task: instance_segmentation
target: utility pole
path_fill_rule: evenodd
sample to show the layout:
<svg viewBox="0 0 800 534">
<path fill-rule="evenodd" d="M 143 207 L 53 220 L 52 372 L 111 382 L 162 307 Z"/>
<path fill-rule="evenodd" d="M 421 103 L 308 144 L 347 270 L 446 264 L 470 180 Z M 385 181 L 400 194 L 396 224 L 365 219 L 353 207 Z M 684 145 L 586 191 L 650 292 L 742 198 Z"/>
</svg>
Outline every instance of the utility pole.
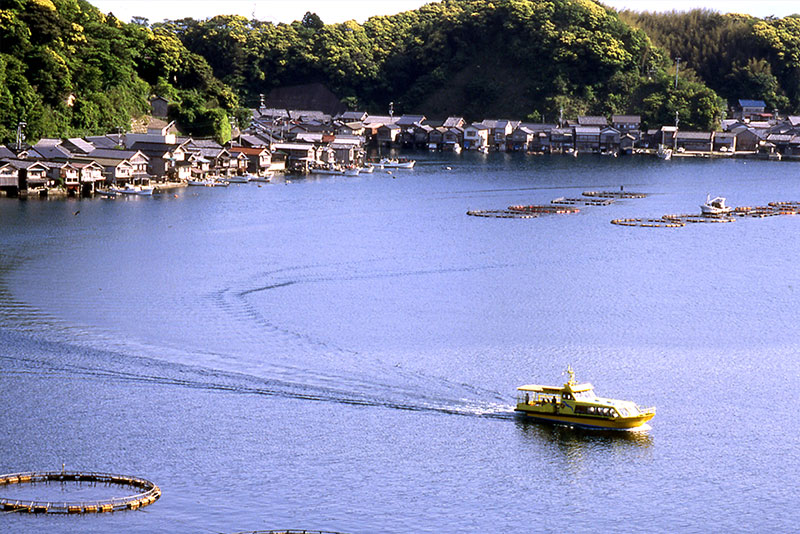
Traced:
<svg viewBox="0 0 800 534">
<path fill-rule="evenodd" d="M 559 116 L 559 126 L 560 128 L 563 127 L 563 107 L 564 106 L 560 107 Z"/>
<path fill-rule="evenodd" d="M 394 104 L 395 103 L 391 102 L 389 104 L 389 112 L 390 118 L 393 118 L 393 114 L 394 110 L 393 108 Z"/>
<path fill-rule="evenodd" d="M 23 120 L 18 123 L 16 134 L 16 149 L 18 153 L 22 148 L 22 143 L 25 139 L 25 134 L 24 136 L 23 129 L 28 125 Z"/>
<path fill-rule="evenodd" d="M 679 64 L 681 59 L 682 58 L 678 57 L 676 59 L 676 65 L 675 84 L 675 89 L 677 89 L 678 79 Z"/>
<path fill-rule="evenodd" d="M 675 116 L 675 127 L 676 129 L 674 133 L 674 137 L 673 150 L 677 150 L 677 137 L 678 133 L 679 117 L 679 113 L 676 109 Z"/>
</svg>

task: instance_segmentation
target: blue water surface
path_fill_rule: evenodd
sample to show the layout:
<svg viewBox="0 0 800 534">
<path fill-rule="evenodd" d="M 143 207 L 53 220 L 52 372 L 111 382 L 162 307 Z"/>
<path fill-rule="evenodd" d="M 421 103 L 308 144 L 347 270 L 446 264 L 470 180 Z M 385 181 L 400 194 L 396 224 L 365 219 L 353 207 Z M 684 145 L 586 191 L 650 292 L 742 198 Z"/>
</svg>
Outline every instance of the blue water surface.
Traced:
<svg viewBox="0 0 800 534">
<path fill-rule="evenodd" d="M 792 532 L 800 518 L 792 501 L 800 479 L 795 409 L 800 389 L 798 354 L 800 216 L 784 216 L 672 228 L 628 228 L 610 224 L 611 219 L 697 213 L 708 192 L 738 206 L 800 200 L 799 164 L 746 160 L 660 160 L 635 157 L 416 154 L 417 168 L 350 177 L 309 177 L 217 188 L 189 188 L 148 198 L 39 201 L 0 198 L 0 446 L 0 472 L 70 469 L 139 475 L 157 483 L 164 495 L 142 510 L 86 516 L 0 515 L 0 530 L 27 532 L 230 532 L 287 528 L 362 533 L 461 532 L 754 532 L 765 527 Z M 630 399 L 658 410 L 647 433 L 596 433 L 532 424 L 513 417 L 514 387 L 528 383 L 561 384 L 568 363 L 603 396 Z M 467 217 L 466 211 L 502 209 L 514 204 L 544 204 L 590 190 L 620 190 L 647 192 L 648 196 L 530 220 Z M 0 498 L 13 498 L 15 487 L 0 487 Z"/>
</svg>

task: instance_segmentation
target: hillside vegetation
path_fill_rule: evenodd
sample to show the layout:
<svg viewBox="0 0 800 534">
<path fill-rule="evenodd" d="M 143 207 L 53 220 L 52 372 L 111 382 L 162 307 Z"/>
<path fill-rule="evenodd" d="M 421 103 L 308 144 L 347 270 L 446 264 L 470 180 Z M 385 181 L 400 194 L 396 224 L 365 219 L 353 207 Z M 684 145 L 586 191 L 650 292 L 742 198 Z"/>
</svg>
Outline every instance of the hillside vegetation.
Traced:
<svg viewBox="0 0 800 534">
<path fill-rule="evenodd" d="M 677 112 L 682 129 L 715 129 L 727 99 L 762 99 L 783 112 L 800 112 L 800 17 L 760 19 L 702 11 L 661 14 L 618 13 L 593 0 L 446 0 L 392 16 L 370 18 L 364 23 L 326 24 L 312 13 L 291 24 L 275 24 L 229 15 L 199 21 L 189 18 L 151 25 L 143 18 L 129 25 L 81 0 L 0 0 L 0 142 L 12 141 L 18 121 L 26 121 L 28 137 L 80 135 L 128 129 L 131 119 L 148 112 L 148 98 L 155 93 L 171 99 L 170 116 L 193 135 L 213 135 L 222 141 L 230 137 L 230 117 L 246 122 L 248 113 L 239 106 L 255 107 L 260 95 L 276 87 L 315 82 L 325 83 L 350 107 L 385 114 L 391 101 L 397 113 L 422 113 L 430 117 L 462 115 L 469 119 L 508 118 L 555 121 L 559 115 L 639 113 L 648 128 L 673 123 Z M 674 57 L 683 58 L 676 88 Z"/>
<path fill-rule="evenodd" d="M 257 96 L 273 87 L 318 81 L 326 84 L 352 106 L 385 113 L 391 101 L 400 113 L 424 113 L 429 116 L 465 115 L 469 118 L 498 117 L 527 117 L 555 120 L 562 109 L 566 118 L 582 114 L 641 113 L 647 124 L 672 123 L 677 110 L 685 127 L 711 128 L 722 111 L 720 99 L 702 83 L 684 78 L 675 90 L 669 71 L 672 62 L 664 52 L 653 46 L 646 34 L 622 21 L 616 13 L 591 0 L 446 0 L 392 16 L 370 18 L 363 25 L 352 21 L 328 26 L 311 12 L 298 22 L 277 25 L 236 16 L 220 16 L 202 21 L 183 19 L 158 26 L 177 35 L 189 49 L 205 57 L 218 77 L 238 90 L 250 104 L 258 101 Z"/>
<path fill-rule="evenodd" d="M 621 19 L 645 31 L 655 44 L 665 49 L 672 58 L 681 57 L 682 69 L 689 68 L 687 72 L 702 81 L 731 103 L 735 103 L 737 99 L 763 99 L 769 108 L 792 113 L 800 112 L 800 14 L 779 19 L 773 18 L 759 19 L 747 15 L 721 14 L 706 10 L 694 10 L 689 12 L 653 13 L 639 13 L 624 11 L 620 13 Z"/>
<path fill-rule="evenodd" d="M 14 140 L 18 121 L 25 121 L 28 139 L 34 140 L 44 136 L 65 136 L 124 131 L 130 128 L 131 118 L 147 113 L 149 96 L 156 92 L 175 101 L 171 112 L 187 130 L 223 138 L 231 133 L 226 113 L 238 109 L 238 99 L 234 92 L 214 77 L 211 68 L 202 57 L 190 51 L 173 35 L 162 30 L 152 30 L 140 25 L 124 23 L 110 15 L 105 15 L 83 0 L 0 0 L 0 143 Z"/>
</svg>

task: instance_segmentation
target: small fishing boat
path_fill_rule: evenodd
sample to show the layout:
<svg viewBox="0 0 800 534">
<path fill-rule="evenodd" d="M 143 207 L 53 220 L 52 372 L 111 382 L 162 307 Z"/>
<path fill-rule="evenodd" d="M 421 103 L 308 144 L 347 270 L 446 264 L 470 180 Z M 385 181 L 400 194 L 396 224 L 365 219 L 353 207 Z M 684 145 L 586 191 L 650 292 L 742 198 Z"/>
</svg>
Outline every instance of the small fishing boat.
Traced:
<svg viewBox="0 0 800 534">
<path fill-rule="evenodd" d="M 360 173 L 367 174 L 372 174 L 374 171 L 374 166 L 370 164 L 369 164 L 364 167 L 360 168 Z"/>
<path fill-rule="evenodd" d="M 113 187 L 109 190 L 118 194 L 133 195 L 148 196 L 152 196 L 154 191 L 154 186 L 147 186 L 126 184 L 125 186 L 121 187 Z"/>
<path fill-rule="evenodd" d="M 108 198 L 115 198 L 117 197 L 117 193 L 116 191 L 101 189 L 99 188 L 95 190 L 95 193 L 100 196 Z"/>
<path fill-rule="evenodd" d="M 657 154 L 658 158 L 664 160 L 671 160 L 673 153 L 672 149 L 668 148 L 665 145 L 661 144 L 658 147 Z"/>
<path fill-rule="evenodd" d="M 274 175 L 274 173 L 273 172 L 269 172 L 263 175 L 249 175 L 249 178 L 251 182 L 259 182 L 264 183 L 269 182 Z"/>
<path fill-rule="evenodd" d="M 417 161 L 413 160 L 402 160 L 391 158 L 384 158 L 380 160 L 380 165 L 385 169 L 389 168 L 408 169 L 412 169 Z"/>
<path fill-rule="evenodd" d="M 246 175 L 236 175 L 228 177 L 227 176 L 226 181 L 229 183 L 247 183 L 250 181 L 250 177 Z"/>
<path fill-rule="evenodd" d="M 726 205 L 726 199 L 723 197 L 718 197 L 711 199 L 709 194 L 705 203 L 700 205 L 702 214 L 705 215 L 723 215 L 731 213 L 734 209 L 731 207 Z"/>
<path fill-rule="evenodd" d="M 642 427 L 655 416 L 655 408 L 642 408 L 630 401 L 612 399 L 597 397 L 590 383 L 579 384 L 575 381 L 573 369 L 569 366 L 567 370 L 570 379 L 562 386 L 523 385 L 517 388 L 517 402 L 515 411 L 527 419 L 564 425 L 596 429 L 617 430 L 634 430 Z"/>
<path fill-rule="evenodd" d="M 359 168 L 352 167 L 354 168 L 346 168 L 343 172 L 344 175 L 349 176 L 358 176 L 360 172 Z"/>
<path fill-rule="evenodd" d="M 187 181 L 187 185 L 190 186 L 210 186 L 211 181 L 205 180 L 200 180 L 188 179 Z"/>
</svg>

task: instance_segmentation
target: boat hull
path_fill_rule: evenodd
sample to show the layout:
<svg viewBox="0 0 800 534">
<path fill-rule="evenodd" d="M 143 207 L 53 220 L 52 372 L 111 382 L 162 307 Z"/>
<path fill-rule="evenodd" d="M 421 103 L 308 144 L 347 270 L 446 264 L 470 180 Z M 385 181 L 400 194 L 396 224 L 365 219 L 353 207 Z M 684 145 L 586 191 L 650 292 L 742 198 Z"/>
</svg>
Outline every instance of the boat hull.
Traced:
<svg viewBox="0 0 800 534">
<path fill-rule="evenodd" d="M 610 418 L 550 413 L 526 410 L 517 408 L 516 412 L 527 419 L 556 424 L 574 426 L 585 428 L 601 429 L 608 430 L 626 430 L 635 429 L 644 425 L 654 417 L 655 413 L 643 413 L 638 416 Z"/>
</svg>

